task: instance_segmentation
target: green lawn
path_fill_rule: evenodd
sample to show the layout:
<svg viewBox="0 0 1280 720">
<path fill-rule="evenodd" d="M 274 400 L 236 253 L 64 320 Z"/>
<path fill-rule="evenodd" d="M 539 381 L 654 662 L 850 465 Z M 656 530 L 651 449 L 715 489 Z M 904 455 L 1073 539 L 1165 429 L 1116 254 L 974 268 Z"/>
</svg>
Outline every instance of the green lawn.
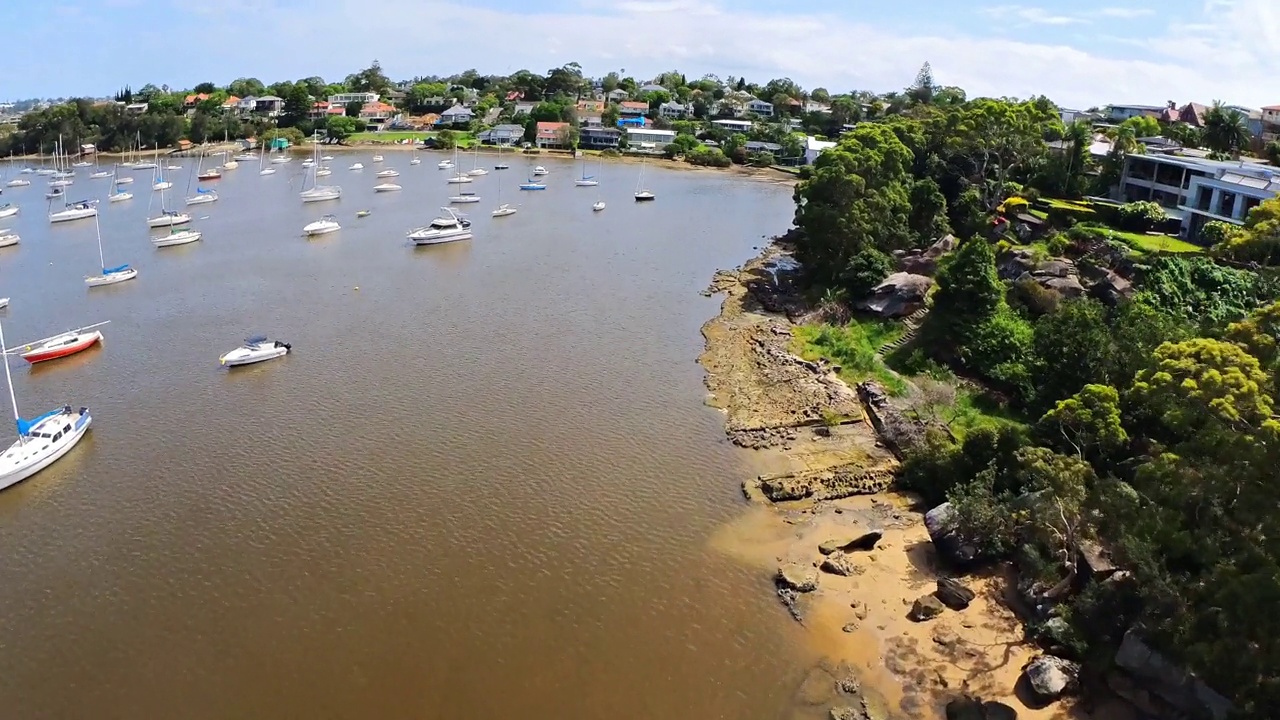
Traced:
<svg viewBox="0 0 1280 720">
<path fill-rule="evenodd" d="M 840 376 L 851 385 L 872 378 L 878 381 L 893 395 L 901 395 L 907 390 L 906 385 L 900 377 L 888 369 L 876 354 L 878 348 L 900 336 L 903 331 L 902 323 L 873 319 L 856 319 L 844 326 L 820 325 L 799 326 L 793 329 L 793 352 L 809 361 L 824 359 L 842 366 Z"/>
<path fill-rule="evenodd" d="M 345 141 L 350 142 L 399 142 L 408 139 L 415 139 L 419 140 L 435 136 L 434 132 L 395 131 L 377 132 L 365 131 L 351 134 Z"/>
<path fill-rule="evenodd" d="M 1119 239 L 1132 244 L 1142 251 L 1150 253 L 1162 252 L 1167 253 L 1203 253 L 1205 248 L 1174 237 L 1161 235 L 1149 235 L 1140 233 L 1121 231 L 1113 229 L 1109 231 Z"/>
<path fill-rule="evenodd" d="M 1052 207 L 1069 210 L 1086 211 L 1093 211 L 1089 207 L 1077 201 L 1055 198 L 1045 198 L 1041 197 L 1040 201 Z"/>
</svg>

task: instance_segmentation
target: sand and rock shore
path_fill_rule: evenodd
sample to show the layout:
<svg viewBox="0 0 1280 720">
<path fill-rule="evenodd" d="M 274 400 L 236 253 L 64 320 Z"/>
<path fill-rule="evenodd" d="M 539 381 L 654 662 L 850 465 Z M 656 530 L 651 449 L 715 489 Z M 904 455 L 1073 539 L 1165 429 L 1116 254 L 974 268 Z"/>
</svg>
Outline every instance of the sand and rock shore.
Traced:
<svg viewBox="0 0 1280 720">
<path fill-rule="evenodd" d="M 722 312 L 702 327 L 707 347 L 699 359 L 707 374 L 708 403 L 725 411 L 725 431 L 733 443 L 753 450 L 759 474 L 742 485 L 750 506 L 745 515 L 719 531 L 712 544 L 773 579 L 781 609 L 802 625 L 816 660 L 804 673 L 789 718 L 879 719 L 900 718 L 1090 718 L 1082 709 L 1063 702 L 1040 707 L 1016 689 L 1024 667 L 1039 654 L 1008 604 L 1006 579 L 998 573 L 952 579 L 939 561 L 915 500 L 892 490 L 898 460 L 875 430 L 857 391 L 838 378 L 838 368 L 803 360 L 791 352 L 791 328 L 808 311 L 791 286 L 796 266 L 784 245 L 775 243 L 737 270 L 718 272 L 706 294 L 723 294 Z"/>
</svg>

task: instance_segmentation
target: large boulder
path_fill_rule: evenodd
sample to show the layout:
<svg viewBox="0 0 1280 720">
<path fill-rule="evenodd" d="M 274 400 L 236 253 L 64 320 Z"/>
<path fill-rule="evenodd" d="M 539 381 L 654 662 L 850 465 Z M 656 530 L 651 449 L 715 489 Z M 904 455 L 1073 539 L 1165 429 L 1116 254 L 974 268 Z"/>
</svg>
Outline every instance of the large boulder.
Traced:
<svg viewBox="0 0 1280 720">
<path fill-rule="evenodd" d="M 1066 298 L 1078 298 L 1084 295 L 1086 291 L 1083 285 L 1075 277 L 1062 277 L 1052 276 L 1039 279 L 1040 284 L 1047 289 L 1051 290 Z"/>
<path fill-rule="evenodd" d="M 925 514 L 924 522 L 927 530 L 940 558 L 954 567 L 962 567 L 972 563 L 976 556 L 976 549 L 964 543 L 957 533 L 955 512 L 949 502 L 945 502 Z"/>
<path fill-rule="evenodd" d="M 936 272 L 940 258 L 955 249 L 959 242 L 953 235 L 946 235 L 924 251 L 913 250 L 898 256 L 900 270 L 907 273 L 932 277 Z"/>
<path fill-rule="evenodd" d="M 933 280 L 926 276 L 900 272 L 891 275 L 874 288 L 871 296 L 857 303 L 858 308 L 874 313 L 886 318 L 906 317 L 923 307 L 928 292 L 933 284 Z"/>
<path fill-rule="evenodd" d="M 1067 278 L 1071 273 L 1072 262 L 1059 258 L 1051 258 L 1036 265 L 1032 273 L 1033 277 L 1042 278 L 1048 278 L 1052 277 L 1061 278 Z"/>
<path fill-rule="evenodd" d="M 762 479 L 760 485 L 760 489 L 763 495 L 772 502 L 783 502 L 804 499 L 813 494 L 814 490 L 813 484 L 809 478 L 801 478 L 794 475 L 786 475 Z"/>
<path fill-rule="evenodd" d="M 938 578 L 937 583 L 937 589 L 934 594 L 943 604 L 952 609 L 958 611 L 966 609 L 975 597 L 974 591 L 965 586 L 957 580 L 950 578 Z"/>
<path fill-rule="evenodd" d="M 1041 703 L 1048 703 L 1075 691 L 1078 687 L 1080 667 L 1075 663 L 1052 655 L 1040 655 L 1030 661 L 1023 669 L 1023 676 L 1034 701 Z"/>
<path fill-rule="evenodd" d="M 817 570 L 811 566 L 799 563 L 786 563 L 779 567 L 775 580 L 780 587 L 802 593 L 816 590 L 819 580 Z"/>
<path fill-rule="evenodd" d="M 856 574 L 860 574 L 861 570 L 854 561 L 851 555 L 844 552 L 835 552 L 824 558 L 820 566 L 822 571 L 835 575 L 847 577 Z"/>
<path fill-rule="evenodd" d="M 998 277 L 1002 280 L 1013 281 L 1025 275 L 1030 275 L 1036 268 L 1038 264 L 1032 251 L 1026 248 L 1012 248 L 999 254 L 996 261 Z"/>
<path fill-rule="evenodd" d="M 975 696 L 965 695 L 950 700 L 946 705 L 945 710 L 946 720 L 1017 720 L 1017 712 L 1011 707 L 1003 703 L 992 701 L 984 702 Z"/>
<path fill-rule="evenodd" d="M 945 611 L 945 607 L 934 595 L 925 595 L 915 601 L 908 615 L 909 619 L 915 622 L 923 622 L 937 617 Z"/>
<path fill-rule="evenodd" d="M 1221 720 L 1231 714 L 1232 708 L 1230 701 L 1210 688 L 1189 672 L 1175 665 L 1168 659 L 1145 644 L 1131 629 L 1124 637 L 1115 657 L 1115 664 L 1135 680 L 1140 686 L 1186 715 L 1206 717 Z"/>
<path fill-rule="evenodd" d="M 829 555 L 837 551 L 872 550 L 883 536 L 883 530 L 874 529 L 857 535 L 845 535 L 833 537 L 819 544 L 819 552 L 824 555 Z"/>
</svg>

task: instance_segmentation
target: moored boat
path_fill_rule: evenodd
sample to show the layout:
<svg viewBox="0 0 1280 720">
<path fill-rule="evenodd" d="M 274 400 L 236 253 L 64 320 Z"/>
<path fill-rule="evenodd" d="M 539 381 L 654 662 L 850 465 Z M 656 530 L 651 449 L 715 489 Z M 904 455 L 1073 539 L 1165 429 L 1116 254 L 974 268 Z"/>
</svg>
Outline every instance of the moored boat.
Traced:
<svg viewBox="0 0 1280 720">
<path fill-rule="evenodd" d="M 202 232 L 188 228 L 184 229 L 173 229 L 169 234 L 152 237 L 152 242 L 155 247 L 160 248 L 182 245 L 198 241 L 202 238 Z"/>
<path fill-rule="evenodd" d="M 402 190 L 402 186 L 395 183 L 388 182 L 378 184 L 373 187 L 374 191 L 379 193 L 386 192 L 394 192 Z"/>
<path fill-rule="evenodd" d="M 69 331 L 47 338 L 22 344 L 9 351 L 18 355 L 31 364 L 62 358 L 84 351 L 103 340 L 103 334 L 95 328 L 105 324 L 105 322 Z"/>
<path fill-rule="evenodd" d="M 336 216 L 330 214 L 324 216 L 319 220 L 315 221 L 304 226 L 303 231 L 305 235 L 311 237 L 331 233 L 341 229 L 340 225 L 337 221 Z"/>
<path fill-rule="evenodd" d="M 86 407 L 81 407 L 77 413 L 68 405 L 43 414 L 31 420 L 23 419 L 19 413 L 4 345 L 3 331 L 0 327 L 0 359 L 5 365 L 5 374 L 13 409 L 18 438 L 0 457 L 0 490 L 9 487 L 35 474 L 65 455 L 78 443 L 90 426 L 91 418 Z"/>
<path fill-rule="evenodd" d="M 220 356 L 219 360 L 221 365 L 229 367 L 248 365 L 284 356 L 289 353 L 292 347 L 289 343 L 277 340 L 273 341 L 262 335 L 256 335 L 246 339 L 243 345 Z"/>
<path fill-rule="evenodd" d="M 434 219 L 429 225 L 413 229 L 406 236 L 417 245 L 428 245 L 470 239 L 472 235 L 470 221 L 461 216 L 449 207 L 441 207 L 442 215 Z"/>
</svg>

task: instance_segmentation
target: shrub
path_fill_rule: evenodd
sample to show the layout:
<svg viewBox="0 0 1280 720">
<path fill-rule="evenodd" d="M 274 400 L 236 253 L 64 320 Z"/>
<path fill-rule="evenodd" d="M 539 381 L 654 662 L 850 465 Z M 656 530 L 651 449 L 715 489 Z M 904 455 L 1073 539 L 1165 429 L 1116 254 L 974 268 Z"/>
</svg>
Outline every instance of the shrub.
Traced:
<svg viewBox="0 0 1280 720">
<path fill-rule="evenodd" d="M 1056 227 L 1068 228 L 1080 222 L 1097 221 L 1097 214 L 1093 209 L 1074 205 L 1051 204 L 1046 211 L 1047 220 L 1050 224 Z"/>
<path fill-rule="evenodd" d="M 894 261 L 890 256 L 872 247 L 866 247 L 861 250 L 851 259 L 844 275 L 846 289 L 851 298 L 859 299 L 868 296 L 871 292 L 894 269 Z"/>
<path fill-rule="evenodd" d="M 749 163 L 756 167 L 769 167 L 776 163 L 772 153 L 766 151 L 762 152 L 750 153 L 747 158 Z"/>
<path fill-rule="evenodd" d="M 1040 198 L 1041 194 L 1039 190 L 1033 187 L 1026 186 L 1020 191 L 1019 196 L 1031 203 L 1037 202 Z"/>
<path fill-rule="evenodd" d="M 1025 198 L 1015 196 L 1007 199 L 1001 204 L 998 210 L 1006 215 L 1011 216 L 1024 212 L 1028 209 L 1029 203 Z"/>
<path fill-rule="evenodd" d="M 1061 256 L 1067 253 L 1071 245 L 1070 239 L 1066 235 L 1059 233 L 1055 233 L 1045 238 L 1046 247 L 1051 255 L 1056 256 Z"/>
<path fill-rule="evenodd" d="M 1162 207 L 1156 203 L 1148 201 L 1139 201 L 1126 204 L 1119 209 L 1119 222 L 1121 229 L 1137 232 L 1146 232 L 1152 229 L 1159 223 L 1165 220 L 1166 215 Z"/>
<path fill-rule="evenodd" d="M 1057 293 L 1044 287 L 1032 279 L 1016 281 L 1010 289 L 1008 295 L 1008 301 L 1013 308 L 1022 310 L 1024 314 L 1031 318 L 1036 318 L 1054 312 L 1060 303 L 1062 297 Z"/>
<path fill-rule="evenodd" d="M 1227 241 L 1239 232 L 1239 228 L 1231 223 L 1216 220 L 1207 222 L 1200 230 L 1200 239 L 1210 245 L 1217 245 Z"/>
<path fill-rule="evenodd" d="M 716 167 L 728 167 L 731 163 L 730 159 L 718 148 L 704 146 L 700 146 L 686 153 L 685 160 L 692 165 Z"/>
<path fill-rule="evenodd" d="M 610 148 L 600 152 L 601 156 L 606 157 L 618 157 L 622 154 L 618 150 Z"/>
</svg>

